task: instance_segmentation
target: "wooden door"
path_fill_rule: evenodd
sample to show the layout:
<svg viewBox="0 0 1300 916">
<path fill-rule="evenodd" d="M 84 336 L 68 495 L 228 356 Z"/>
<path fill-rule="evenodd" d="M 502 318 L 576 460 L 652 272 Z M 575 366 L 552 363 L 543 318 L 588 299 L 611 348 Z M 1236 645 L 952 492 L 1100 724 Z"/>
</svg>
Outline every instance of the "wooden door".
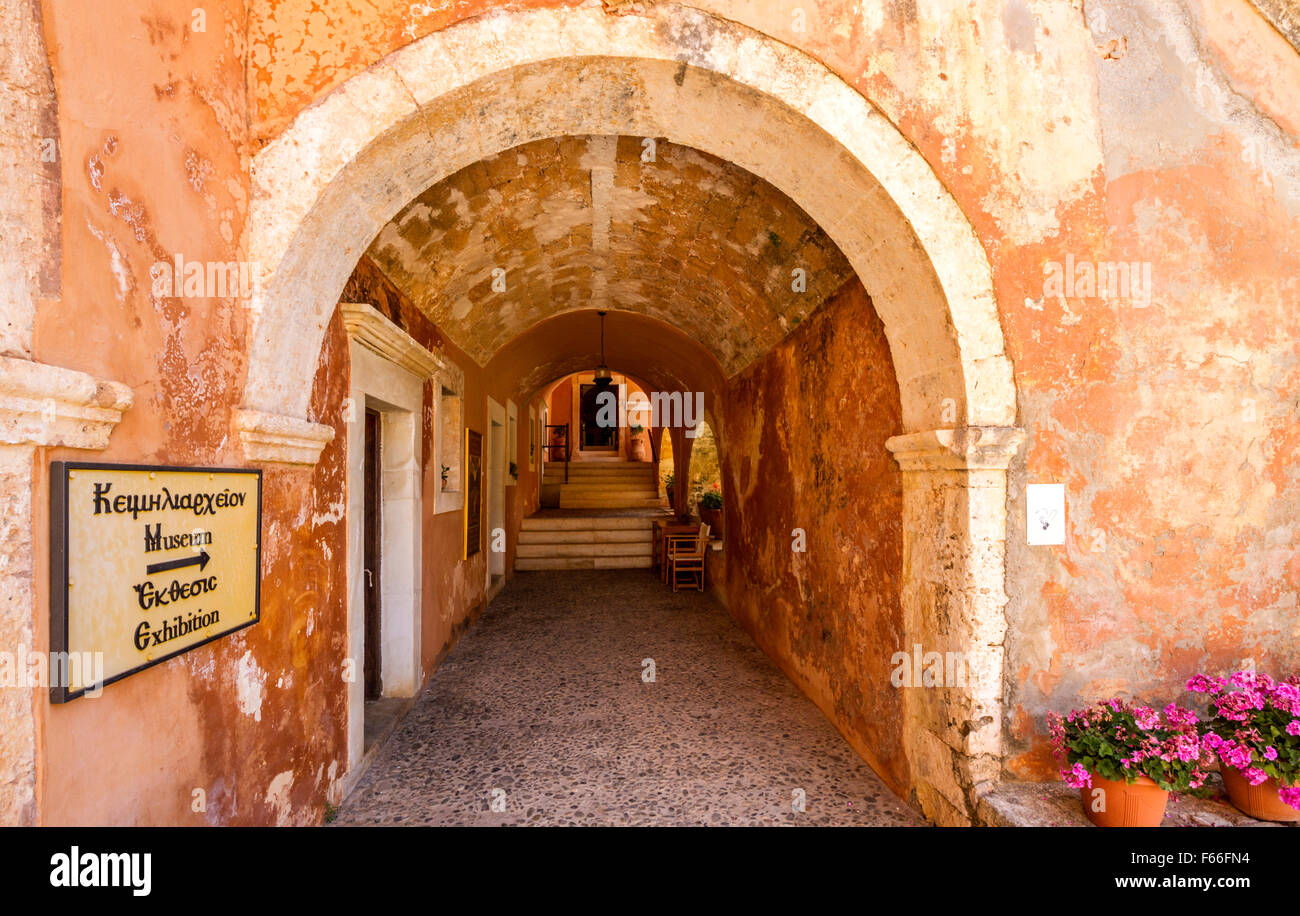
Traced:
<svg viewBox="0 0 1300 916">
<path fill-rule="evenodd" d="M 366 700 L 378 699 L 382 694 L 380 572 L 382 518 L 381 514 L 380 461 L 381 418 L 378 412 L 367 409 L 365 421 L 364 470 L 364 489 L 363 578 L 365 600 L 364 651 L 364 691 Z"/>
<path fill-rule="evenodd" d="M 613 385 L 601 386 L 593 384 L 581 384 L 580 392 L 581 449 L 586 450 L 617 451 L 619 446 L 617 418 L 619 388 Z M 606 419 L 606 425 L 599 424 L 598 419 Z M 614 398 L 611 406 L 606 406 L 610 397 Z M 602 398 L 602 392 L 609 392 Z M 612 417 L 613 424 L 607 424 Z"/>
</svg>

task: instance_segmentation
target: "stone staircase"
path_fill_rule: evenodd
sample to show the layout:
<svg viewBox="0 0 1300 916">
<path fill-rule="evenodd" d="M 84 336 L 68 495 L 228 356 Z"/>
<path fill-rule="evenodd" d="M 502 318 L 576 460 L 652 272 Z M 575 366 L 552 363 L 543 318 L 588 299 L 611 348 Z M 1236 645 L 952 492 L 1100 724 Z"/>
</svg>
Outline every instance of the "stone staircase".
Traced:
<svg viewBox="0 0 1300 916">
<path fill-rule="evenodd" d="M 652 552 L 652 522 L 667 503 L 659 493 L 652 463 L 617 460 L 570 462 L 568 482 L 564 482 L 564 464 L 548 464 L 542 481 L 543 491 L 558 492 L 558 509 L 544 509 L 522 521 L 515 561 L 516 570 L 592 569 L 601 568 L 650 568 Z"/>
<path fill-rule="evenodd" d="M 515 570 L 649 568 L 651 563 L 653 517 L 647 516 L 592 515 L 582 516 L 548 516 L 545 509 L 539 514 L 523 519 L 516 553 Z"/>
<path fill-rule="evenodd" d="M 547 464 L 542 483 L 543 488 L 557 487 L 559 492 L 559 509 L 595 508 L 657 508 L 664 505 L 652 464 L 648 462 L 597 460 L 570 463 L 568 481 L 565 482 L 563 463 Z"/>
</svg>

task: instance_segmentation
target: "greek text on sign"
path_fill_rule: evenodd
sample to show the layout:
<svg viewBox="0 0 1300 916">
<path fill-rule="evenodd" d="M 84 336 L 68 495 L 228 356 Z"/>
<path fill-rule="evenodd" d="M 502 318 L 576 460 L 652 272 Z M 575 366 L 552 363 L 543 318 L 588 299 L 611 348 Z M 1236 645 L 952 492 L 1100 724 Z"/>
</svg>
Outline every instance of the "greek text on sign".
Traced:
<svg viewBox="0 0 1300 916">
<path fill-rule="evenodd" d="M 261 472 L 255 469 L 175 468 L 54 461 L 51 466 L 51 649 L 80 659 L 102 652 L 102 684 L 110 683 L 259 620 Z M 76 672 L 89 673 L 91 666 L 67 666 L 73 676 L 65 684 L 50 683 L 53 702 L 65 702 L 101 685 L 79 682 Z"/>
</svg>

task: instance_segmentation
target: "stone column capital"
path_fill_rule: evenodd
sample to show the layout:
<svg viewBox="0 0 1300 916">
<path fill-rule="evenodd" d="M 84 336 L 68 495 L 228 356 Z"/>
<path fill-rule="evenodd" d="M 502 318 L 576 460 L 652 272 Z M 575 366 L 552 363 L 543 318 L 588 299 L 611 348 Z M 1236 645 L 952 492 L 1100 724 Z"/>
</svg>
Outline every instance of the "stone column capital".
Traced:
<svg viewBox="0 0 1300 916">
<path fill-rule="evenodd" d="M 63 446 L 86 449 L 102 449 L 108 446 L 109 436 L 133 401 L 131 388 L 119 382 L 99 379 L 86 373 L 14 357 L 0 357 L 0 444 L 31 446 Z"/>
<path fill-rule="evenodd" d="M 314 465 L 319 459 L 321 451 L 334 438 L 335 432 L 332 426 L 314 423 L 305 419 L 248 409 L 238 409 L 234 414 L 233 425 L 241 441 L 245 455 L 251 461 L 291 464 Z"/>
<path fill-rule="evenodd" d="M 930 430 L 892 437 L 885 442 L 903 471 L 978 470 L 1006 470 L 1026 438 L 1025 430 L 1015 427 L 957 427 L 959 428 Z"/>
</svg>

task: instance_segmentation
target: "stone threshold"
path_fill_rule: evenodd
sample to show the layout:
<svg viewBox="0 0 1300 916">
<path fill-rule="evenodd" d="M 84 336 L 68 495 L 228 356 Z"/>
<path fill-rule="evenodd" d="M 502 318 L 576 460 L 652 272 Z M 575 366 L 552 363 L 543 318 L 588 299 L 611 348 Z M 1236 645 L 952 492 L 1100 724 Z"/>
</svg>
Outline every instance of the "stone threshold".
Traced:
<svg viewBox="0 0 1300 916">
<path fill-rule="evenodd" d="M 1079 790 L 1058 781 L 1045 783 L 1003 782 L 980 799 L 978 813 L 981 823 L 986 826 L 1077 827 L 1092 827 L 1082 810 Z M 1213 797 L 1201 798 L 1191 796 L 1171 797 L 1162 826 L 1191 827 L 1267 827 L 1292 826 L 1256 820 L 1242 813 L 1228 801 L 1218 774 L 1212 774 L 1210 784 L 1214 791 Z"/>
</svg>

